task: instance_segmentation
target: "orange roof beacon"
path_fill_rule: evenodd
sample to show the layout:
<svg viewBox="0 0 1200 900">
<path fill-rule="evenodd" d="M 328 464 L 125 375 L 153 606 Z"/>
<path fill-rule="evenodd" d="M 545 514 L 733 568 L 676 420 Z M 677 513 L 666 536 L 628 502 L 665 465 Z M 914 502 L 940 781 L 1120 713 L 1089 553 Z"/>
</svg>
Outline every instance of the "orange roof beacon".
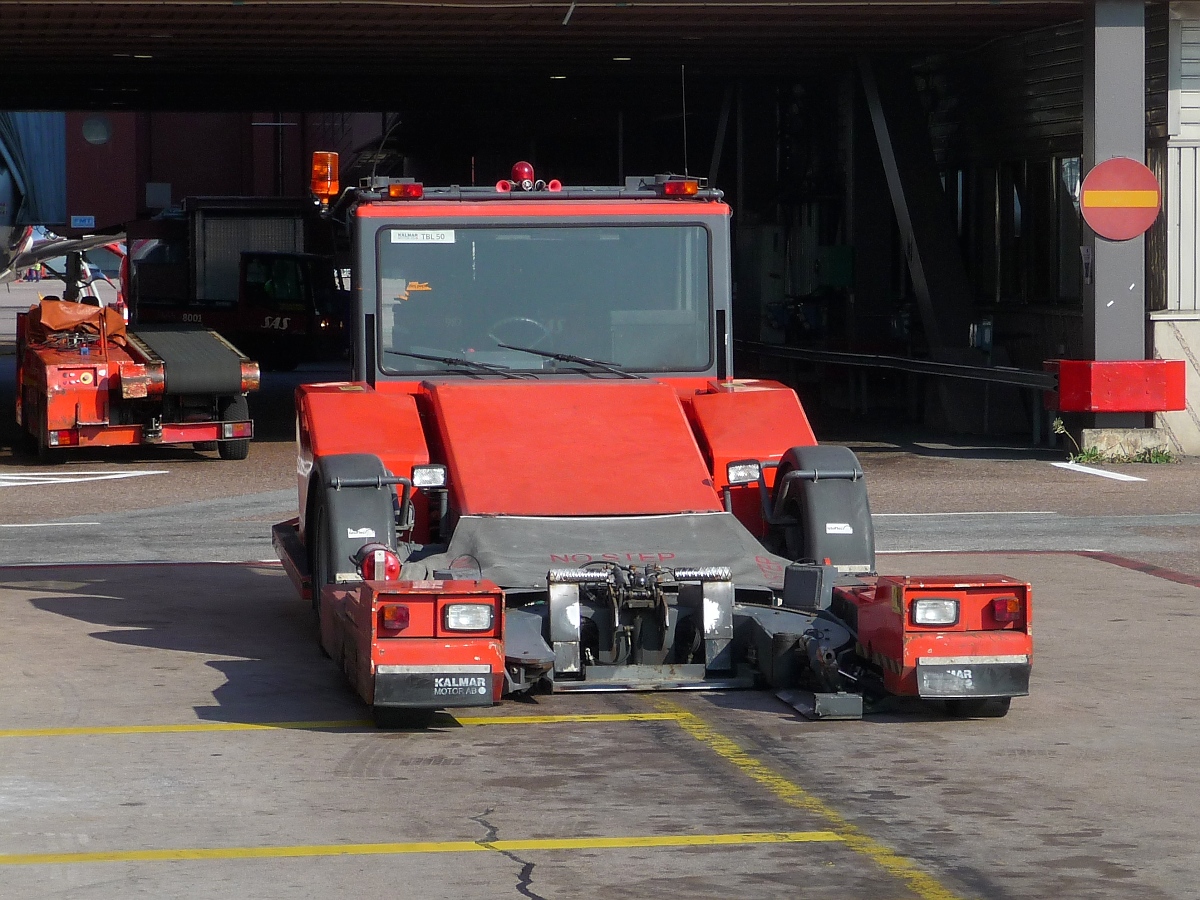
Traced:
<svg viewBox="0 0 1200 900">
<path fill-rule="evenodd" d="M 374 178 L 341 191 L 336 158 L 325 154 L 313 171 L 320 206 L 349 223 L 354 249 L 353 380 L 297 388 L 299 518 L 274 526 L 274 543 L 286 570 L 319 618 L 321 642 L 382 725 L 425 723 L 435 709 L 487 706 L 539 686 L 557 691 L 663 690 L 770 686 L 817 718 L 856 718 L 866 698 L 902 695 L 940 701 L 954 714 L 997 716 L 1028 689 L 1032 658 L 1030 585 L 1001 575 L 906 577 L 877 575 L 871 517 L 862 468 L 849 448 L 818 445 L 796 393 L 780 383 L 732 377 L 730 211 L 720 192 L 686 177 L 629 178 L 623 187 L 575 187 L 540 180 L 527 162 L 494 186 L 435 188 L 406 179 Z"/>
</svg>

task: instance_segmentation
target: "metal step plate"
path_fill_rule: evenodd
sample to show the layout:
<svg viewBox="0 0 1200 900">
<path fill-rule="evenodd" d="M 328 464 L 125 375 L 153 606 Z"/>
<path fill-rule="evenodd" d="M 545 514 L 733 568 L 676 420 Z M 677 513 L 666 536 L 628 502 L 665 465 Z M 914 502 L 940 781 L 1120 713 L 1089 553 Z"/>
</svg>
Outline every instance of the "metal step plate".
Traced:
<svg viewBox="0 0 1200 900">
<path fill-rule="evenodd" d="M 603 666 L 585 666 L 582 680 L 556 680 L 553 685 L 554 692 L 606 692 L 629 691 L 707 690 L 744 689 L 753 687 L 755 682 L 753 670 L 746 666 L 740 667 L 736 672 L 707 675 L 702 664 L 656 666 L 646 665 Z"/>
</svg>

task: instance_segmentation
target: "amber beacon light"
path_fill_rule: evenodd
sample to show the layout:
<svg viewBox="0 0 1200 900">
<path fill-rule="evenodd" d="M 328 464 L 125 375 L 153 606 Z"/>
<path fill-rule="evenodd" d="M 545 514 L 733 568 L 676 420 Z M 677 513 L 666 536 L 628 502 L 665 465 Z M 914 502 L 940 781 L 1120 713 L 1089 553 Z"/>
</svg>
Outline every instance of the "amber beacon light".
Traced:
<svg viewBox="0 0 1200 900">
<path fill-rule="evenodd" d="M 323 205 L 328 203 L 331 197 L 336 197 L 340 190 L 339 175 L 339 161 L 337 152 L 321 151 L 315 151 L 312 157 L 311 180 L 311 193 L 320 200 Z"/>
</svg>

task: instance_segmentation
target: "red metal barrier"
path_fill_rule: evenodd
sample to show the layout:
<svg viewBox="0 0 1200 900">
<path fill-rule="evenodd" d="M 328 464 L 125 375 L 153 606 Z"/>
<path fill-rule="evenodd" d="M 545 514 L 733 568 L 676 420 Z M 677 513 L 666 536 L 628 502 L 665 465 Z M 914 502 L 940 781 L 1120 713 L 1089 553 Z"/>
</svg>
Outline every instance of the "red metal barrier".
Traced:
<svg viewBox="0 0 1200 900">
<path fill-rule="evenodd" d="M 1069 412 L 1097 412 L 1101 413 L 1178 411 L 1185 409 L 1185 362 L 1180 360 L 1105 361 L 1085 360 L 1046 360 L 1043 368 L 1058 374 L 1058 390 L 1044 392 L 1044 402 L 1047 409 Z"/>
</svg>

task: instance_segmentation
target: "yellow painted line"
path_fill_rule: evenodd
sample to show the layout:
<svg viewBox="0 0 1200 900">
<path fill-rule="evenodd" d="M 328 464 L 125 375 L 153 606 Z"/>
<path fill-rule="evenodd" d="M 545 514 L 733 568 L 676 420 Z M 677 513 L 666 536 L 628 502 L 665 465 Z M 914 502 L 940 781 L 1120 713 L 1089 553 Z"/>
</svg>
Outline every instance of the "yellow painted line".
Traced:
<svg viewBox="0 0 1200 900">
<path fill-rule="evenodd" d="M 739 745 L 675 702 L 664 698 L 656 698 L 654 704 L 659 710 L 675 713 L 680 728 L 787 804 L 813 814 L 825 820 L 833 831 L 848 847 L 869 858 L 887 873 L 901 880 L 916 894 L 924 900 L 960 900 L 962 899 L 919 868 L 917 864 L 869 836 L 834 809 L 748 753 Z"/>
<path fill-rule="evenodd" d="M 330 730 L 351 728 L 374 727 L 370 720 L 351 720 L 245 723 L 230 723 L 218 722 L 154 725 L 89 726 L 0 730 L 0 738 L 86 736 L 145 734 L 198 733 L 276 730 Z M 467 726 L 579 724 L 617 722 L 658 721 L 673 721 L 679 718 L 678 714 L 670 712 L 640 712 L 613 714 L 454 716 L 456 724 Z"/>
<path fill-rule="evenodd" d="M 1088 190 L 1083 193 L 1082 205 L 1088 208 L 1155 208 L 1159 206 L 1160 200 L 1160 192 L 1153 190 Z"/>
<path fill-rule="evenodd" d="M 827 843 L 844 841 L 842 837 L 831 831 L 795 831 L 686 835 L 528 839 L 522 840 L 419 842 L 251 847 L 156 849 L 122 851 L 99 851 L 54 853 L 0 854 L 0 866 L 96 863 L 103 862 L 141 862 L 378 855 L 457 853 L 485 851 L 510 852 L 753 845 L 758 844 Z"/>
</svg>

